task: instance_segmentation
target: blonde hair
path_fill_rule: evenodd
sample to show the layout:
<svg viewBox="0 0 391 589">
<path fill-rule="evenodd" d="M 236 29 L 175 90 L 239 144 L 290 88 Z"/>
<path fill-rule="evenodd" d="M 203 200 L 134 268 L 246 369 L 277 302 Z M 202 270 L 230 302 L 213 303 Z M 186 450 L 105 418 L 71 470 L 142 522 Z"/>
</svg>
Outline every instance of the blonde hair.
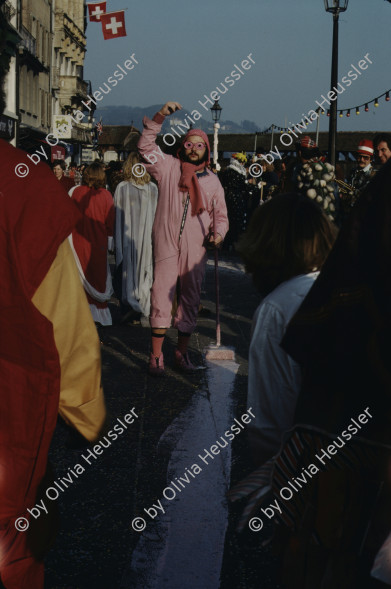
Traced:
<svg viewBox="0 0 391 589">
<path fill-rule="evenodd" d="M 123 179 L 126 181 L 131 181 L 138 185 L 143 185 L 147 184 L 151 181 L 151 177 L 147 171 L 140 177 L 139 177 L 133 173 L 133 167 L 137 164 L 141 162 L 141 159 L 138 152 L 131 152 L 125 162 L 123 168 Z"/>
</svg>

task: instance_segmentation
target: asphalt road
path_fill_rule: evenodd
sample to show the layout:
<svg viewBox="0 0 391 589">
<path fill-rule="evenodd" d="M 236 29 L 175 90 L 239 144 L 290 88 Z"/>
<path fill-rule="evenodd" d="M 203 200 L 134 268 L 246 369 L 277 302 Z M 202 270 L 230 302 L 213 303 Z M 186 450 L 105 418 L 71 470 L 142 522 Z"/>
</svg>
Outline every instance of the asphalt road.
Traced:
<svg viewBox="0 0 391 589">
<path fill-rule="evenodd" d="M 233 362 L 227 364 L 221 381 L 209 370 L 202 370 L 191 376 L 178 373 L 172 366 L 176 332 L 170 329 L 165 344 L 166 377 L 157 380 L 147 374 L 150 332 L 146 325 L 119 324 L 118 301 L 112 300 L 113 327 L 99 329 L 102 346 L 102 374 L 106 400 L 112 427 L 133 409 L 137 417 L 97 458 L 90 458 L 90 466 L 81 456 L 88 454 L 88 447 L 72 436 L 64 424 L 58 422 L 49 459 L 58 477 L 64 476 L 68 469 L 82 462 L 86 471 L 59 495 L 60 527 L 56 542 L 46 559 L 46 589 L 122 589 L 127 588 L 188 589 L 277 589 L 274 560 L 267 546 L 261 546 L 269 530 L 262 530 L 263 537 L 249 531 L 237 535 L 235 527 L 241 507 L 228 505 L 225 496 L 226 490 L 252 470 L 244 432 L 238 435 L 212 464 L 205 465 L 198 457 L 200 450 L 209 447 L 228 426 L 246 411 L 247 363 L 252 315 L 259 302 L 259 296 L 238 259 L 225 254 L 220 264 L 222 344 L 234 347 L 237 366 L 232 374 Z M 206 365 L 201 351 L 214 341 L 214 270 L 209 260 L 201 303 L 210 311 L 210 316 L 201 316 L 191 341 L 190 354 L 195 363 Z M 174 499 L 163 499 L 162 493 L 167 486 L 184 480 Z M 131 527 L 135 517 L 145 518 L 146 528 L 142 534 Z M 143 510 L 160 504 L 166 513 L 157 507 L 154 519 Z M 204 467 L 202 473 L 195 475 L 194 462 Z"/>
</svg>

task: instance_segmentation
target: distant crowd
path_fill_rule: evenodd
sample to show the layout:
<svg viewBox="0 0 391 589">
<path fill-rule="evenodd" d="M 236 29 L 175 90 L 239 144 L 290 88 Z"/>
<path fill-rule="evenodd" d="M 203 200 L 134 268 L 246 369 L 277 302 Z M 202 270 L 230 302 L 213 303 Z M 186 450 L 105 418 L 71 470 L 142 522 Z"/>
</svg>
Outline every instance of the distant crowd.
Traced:
<svg viewBox="0 0 391 589">
<path fill-rule="evenodd" d="M 233 154 L 230 160 L 217 167 L 211 161 L 208 165 L 208 169 L 217 174 L 224 188 L 230 225 L 230 229 L 224 242 L 224 249 L 232 250 L 240 235 L 244 232 L 255 209 L 262 204 L 278 194 L 293 191 L 302 192 L 319 203 L 331 219 L 340 225 L 368 183 L 373 178 L 377 171 L 391 156 L 391 135 L 382 132 L 372 140 L 362 139 L 357 147 L 355 166 L 337 163 L 335 170 L 326 161 L 326 156 L 321 153 L 316 143 L 305 135 L 296 145 L 296 156 L 288 155 L 269 164 L 265 158 L 265 150 L 261 149 L 252 155 L 242 152 Z M 83 173 L 89 164 L 84 163 L 77 165 L 73 160 L 66 166 L 64 160 L 55 160 L 51 165 L 56 176 L 68 191 L 74 186 L 82 184 Z M 106 175 L 106 188 L 114 195 L 116 188 L 124 179 L 123 169 L 125 162 L 113 160 L 103 165 Z M 251 169 L 252 163 L 260 166 Z"/>
<path fill-rule="evenodd" d="M 390 294 L 391 143 L 389 136 L 381 134 L 372 141 L 364 138 L 357 145 L 356 164 L 347 176 L 328 162 L 309 135 L 296 144 L 296 156 L 270 164 L 266 154 L 235 153 L 222 171 L 211 165 L 209 138 L 201 129 L 189 129 L 174 155 L 148 162 L 165 119 L 183 107 L 170 100 L 150 119 L 145 116 L 137 152 L 130 153 L 125 162 L 77 164 L 53 161 L 53 174 L 42 161 L 23 179 L 13 173 L 23 153 L 1 140 L 1 254 L 5 286 L 1 291 L 1 382 L 4 410 L 0 431 L 1 463 L 5 474 L 0 504 L 0 586 L 27 589 L 43 589 L 43 556 L 51 541 L 55 523 L 53 511 L 35 521 L 31 506 L 44 505 L 42 497 L 53 476 L 46 460 L 59 412 L 65 423 L 93 443 L 108 429 L 101 379 L 100 344 L 95 325 L 105 326 L 113 323 L 108 303 L 115 292 L 124 323 L 149 317 L 150 346 L 144 357 L 149 376 L 173 378 L 165 366 L 170 363 L 178 371 L 189 374 L 206 367 L 190 357 L 192 334 L 196 328 L 209 249 L 214 249 L 217 278 L 217 248 L 225 247 L 240 254 L 261 298 L 254 315 L 249 345 L 247 406 L 257 416 L 248 428 L 250 457 L 256 469 L 229 491 L 230 500 L 248 498 L 240 525 L 254 514 L 262 521 L 263 505 L 274 505 L 282 517 L 270 540 L 285 589 L 332 587 L 359 589 L 370 575 L 391 585 L 389 564 L 391 551 L 390 482 L 391 447 Z M 337 455 L 324 471 L 314 465 L 321 449 Z M 164 338 L 172 326 L 177 332 L 177 343 L 172 356 Z M 115 254 L 115 272 L 110 271 L 108 251 Z M 287 495 L 288 485 L 298 493 L 291 503 Z M 34 551 L 25 529 L 36 537 Z M 364 432 L 347 424 L 365 424 Z M 146 167 L 141 177 L 134 171 Z"/>
<path fill-rule="evenodd" d="M 111 161 L 105 164 L 97 160 L 92 164 L 77 164 L 72 160 L 67 167 L 63 159 L 52 162 L 53 173 L 79 207 L 84 216 L 74 232 L 74 252 L 95 321 L 99 324 L 111 325 L 111 317 L 107 303 L 115 290 L 124 320 L 139 320 L 141 316 L 148 316 L 150 309 L 150 291 L 153 280 L 153 257 L 151 237 L 158 196 L 157 181 L 147 173 L 141 178 L 133 174 L 133 166 L 144 160 L 137 152 L 132 152 L 125 162 Z M 355 166 L 344 176 L 342 165 L 337 164 L 336 169 L 328 163 L 316 144 L 309 136 L 303 136 L 296 145 L 297 157 L 291 156 L 269 163 L 262 149 L 255 154 L 235 153 L 219 172 L 211 161 L 207 163 L 207 170 L 217 175 L 224 190 L 229 226 L 222 246 L 227 252 L 234 251 L 240 238 L 244 234 L 255 211 L 263 204 L 281 194 L 289 192 L 300 193 L 317 202 L 330 221 L 340 228 L 353 206 L 377 171 L 391 156 L 391 135 L 378 134 L 373 141 L 363 138 L 357 147 Z M 112 282 L 106 258 L 106 242 L 116 257 L 116 269 Z M 138 252 L 143 252 L 142 261 Z"/>
</svg>

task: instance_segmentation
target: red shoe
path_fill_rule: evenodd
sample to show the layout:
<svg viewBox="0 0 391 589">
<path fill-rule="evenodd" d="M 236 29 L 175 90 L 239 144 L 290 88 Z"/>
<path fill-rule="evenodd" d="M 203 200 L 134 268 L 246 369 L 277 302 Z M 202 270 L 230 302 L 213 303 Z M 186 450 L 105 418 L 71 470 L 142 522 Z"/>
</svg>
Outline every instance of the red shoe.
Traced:
<svg viewBox="0 0 391 589">
<path fill-rule="evenodd" d="M 164 362 L 163 353 L 161 353 L 159 357 L 156 357 L 151 351 L 150 358 L 149 369 L 149 373 L 154 376 L 158 376 L 159 377 L 164 376 L 165 372 L 164 367 Z"/>
<path fill-rule="evenodd" d="M 187 372 L 188 373 L 196 371 L 197 369 L 190 361 L 188 353 L 182 354 L 177 348 L 175 351 L 175 366 L 180 370 L 183 372 Z"/>
</svg>

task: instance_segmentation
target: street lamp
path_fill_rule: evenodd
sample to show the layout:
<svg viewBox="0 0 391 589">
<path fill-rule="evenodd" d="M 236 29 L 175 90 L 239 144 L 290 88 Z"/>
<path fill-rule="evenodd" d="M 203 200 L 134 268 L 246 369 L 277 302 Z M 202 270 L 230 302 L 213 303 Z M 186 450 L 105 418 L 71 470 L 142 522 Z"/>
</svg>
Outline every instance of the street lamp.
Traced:
<svg viewBox="0 0 391 589">
<path fill-rule="evenodd" d="M 339 14 L 347 9 L 349 0 L 324 0 L 325 6 L 325 10 L 333 14 L 333 34 L 332 57 L 331 80 L 331 91 L 337 87 L 338 79 L 338 30 Z M 336 153 L 335 155 L 336 148 L 337 118 L 337 98 L 331 102 L 330 109 L 329 133 L 328 156 L 331 164 L 335 166 Z"/>
<path fill-rule="evenodd" d="M 214 122 L 214 134 L 213 157 L 213 162 L 215 167 L 218 172 L 221 168 L 217 161 L 218 157 L 217 146 L 218 148 L 218 130 L 220 126 L 218 122 L 220 119 L 222 108 L 219 104 L 217 100 L 215 100 L 214 104 L 210 109 L 212 113 L 212 118 Z"/>
</svg>

